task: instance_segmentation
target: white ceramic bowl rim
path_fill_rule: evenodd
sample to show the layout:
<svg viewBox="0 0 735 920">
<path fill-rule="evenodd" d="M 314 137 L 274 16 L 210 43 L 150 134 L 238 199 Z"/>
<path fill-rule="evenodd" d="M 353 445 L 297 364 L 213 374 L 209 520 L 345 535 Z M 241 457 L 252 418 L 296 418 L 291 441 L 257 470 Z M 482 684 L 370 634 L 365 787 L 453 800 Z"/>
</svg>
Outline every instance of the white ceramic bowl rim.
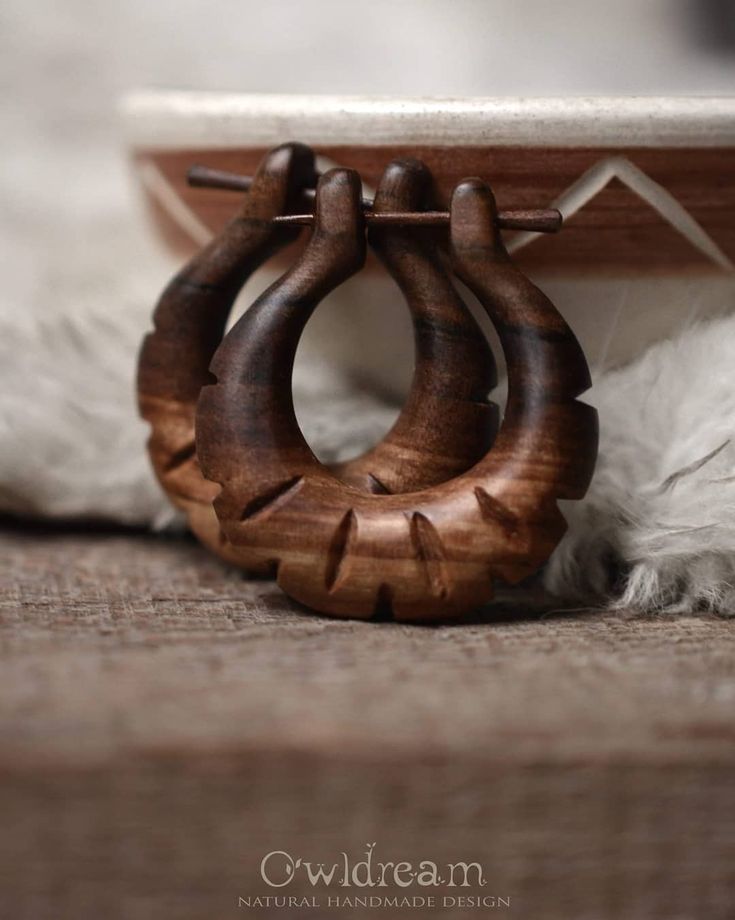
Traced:
<svg viewBox="0 0 735 920">
<path fill-rule="evenodd" d="M 168 149 L 195 147 L 219 148 L 273 145 L 291 137 L 315 145 L 362 145 L 405 144 L 587 147 L 735 147 L 735 97 L 466 97 L 462 98 L 367 96 L 244 94 L 217 92 L 143 90 L 127 94 L 121 105 L 126 140 L 134 147 Z"/>
</svg>

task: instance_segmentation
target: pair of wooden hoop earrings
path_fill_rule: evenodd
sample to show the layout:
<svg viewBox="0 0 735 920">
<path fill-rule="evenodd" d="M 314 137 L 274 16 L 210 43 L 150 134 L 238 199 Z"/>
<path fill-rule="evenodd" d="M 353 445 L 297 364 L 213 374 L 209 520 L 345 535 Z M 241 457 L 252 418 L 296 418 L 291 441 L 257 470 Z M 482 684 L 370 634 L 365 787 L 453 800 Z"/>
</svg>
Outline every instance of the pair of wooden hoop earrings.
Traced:
<svg viewBox="0 0 735 920">
<path fill-rule="evenodd" d="M 597 448 L 596 411 L 576 398 L 591 385 L 587 365 L 575 337 L 554 306 L 512 263 L 501 240 L 493 194 L 480 179 L 463 180 L 452 193 L 448 250 L 453 271 L 475 294 L 498 331 L 508 370 L 508 400 L 501 428 L 487 394 L 496 381 L 492 354 L 480 330 L 451 283 L 435 245 L 407 226 L 377 222 L 369 228 L 369 242 L 401 289 L 414 321 L 416 362 L 412 388 L 398 420 L 382 442 L 362 456 L 329 469 L 314 456 L 299 428 L 292 403 L 291 376 L 297 346 L 306 323 L 321 299 L 362 267 L 367 250 L 360 177 L 350 169 L 334 169 L 318 178 L 313 233 L 299 260 L 223 335 L 237 293 L 254 270 L 298 233 L 298 228 L 277 226 L 271 219 L 294 209 L 315 179 L 313 151 L 301 144 L 286 144 L 268 153 L 261 163 L 239 214 L 168 284 L 154 313 L 154 330 L 143 342 L 138 379 L 140 411 L 153 427 L 148 449 L 158 478 L 173 502 L 186 512 L 192 530 L 215 554 L 247 570 L 274 574 L 285 593 L 316 610 L 339 616 L 426 620 L 456 616 L 490 600 L 495 577 L 517 583 L 547 560 L 566 528 L 556 500 L 582 498 L 591 479 Z M 396 160 L 387 167 L 372 205 L 375 212 L 416 211 L 423 205 L 432 177 L 418 160 Z"/>
</svg>

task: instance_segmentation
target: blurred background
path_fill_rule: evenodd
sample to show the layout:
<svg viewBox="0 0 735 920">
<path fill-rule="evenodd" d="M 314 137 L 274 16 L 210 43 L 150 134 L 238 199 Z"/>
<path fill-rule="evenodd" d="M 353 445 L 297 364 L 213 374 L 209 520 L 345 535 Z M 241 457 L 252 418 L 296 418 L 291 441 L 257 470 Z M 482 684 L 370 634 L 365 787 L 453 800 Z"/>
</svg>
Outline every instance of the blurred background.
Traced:
<svg viewBox="0 0 735 920">
<path fill-rule="evenodd" d="M 123 0 L 113 4 L 79 0 L 4 0 L 0 13 L 0 99 L 4 131 L 0 171 L 0 243 L 5 263 L 0 309 L 0 366 L 4 367 L 0 408 L 0 440 L 16 444 L 16 453 L 0 465 L 0 496 L 42 494 L 32 502 L 65 510 L 64 495 L 90 491 L 90 468 L 128 456 L 128 473 L 117 470 L 118 507 L 124 507 L 147 474 L 141 445 L 146 433 L 136 420 L 131 394 L 135 353 L 156 296 L 174 265 L 157 252 L 130 175 L 116 104 L 122 93 L 136 87 L 215 89 L 254 92 L 477 95 L 630 94 L 728 94 L 735 91 L 735 7 L 727 0 L 569 0 L 378 0 L 359 4 L 335 0 L 219 0 Z M 67 471 L 63 482 L 45 484 L 48 471 L 70 450 L 77 454 L 78 486 Z M 88 436 L 70 435 L 80 414 L 91 416 Z M 108 485 L 104 482 L 88 504 L 107 502 Z M 55 406 L 56 429 L 38 406 Z M 153 483 L 146 479 L 146 501 L 156 502 Z M 33 459 L 18 465 L 17 454 Z M 94 341 L 92 356 L 84 347 Z"/>
<path fill-rule="evenodd" d="M 5 137 L 0 185 L 3 206 L 2 243 L 4 252 L 24 255 L 18 231 L 33 220 L 50 221 L 67 206 L 71 234 L 81 209 L 109 209 L 128 199 L 116 129 L 116 98 L 131 87 L 150 86 L 254 92 L 440 94 L 714 94 L 735 92 L 735 7 L 727 0 L 567 0 L 561 5 L 538 0 L 380 0 L 359 4 L 335 0 L 221 0 L 217 1 L 129 0 L 105 5 L 88 0 L 5 0 L 0 11 L 2 106 Z"/>
<path fill-rule="evenodd" d="M 125 0 L 111 5 L 85 0 L 4 0 L 0 14 L 2 105 L 4 136 L 0 182 L 2 248 L 12 269 L 5 293 L 26 297 L 42 265 L 44 236 L 62 218 L 67 243 L 83 232 L 81 218 L 111 219 L 117 209 L 127 210 L 131 198 L 117 129 L 116 100 L 126 89 L 143 86 L 233 90 L 245 92 L 439 94 L 718 94 L 735 92 L 735 6 L 727 0 L 570 0 L 559 5 L 540 0 L 379 0 L 359 4 L 335 0 L 217 0 Z"/>
</svg>

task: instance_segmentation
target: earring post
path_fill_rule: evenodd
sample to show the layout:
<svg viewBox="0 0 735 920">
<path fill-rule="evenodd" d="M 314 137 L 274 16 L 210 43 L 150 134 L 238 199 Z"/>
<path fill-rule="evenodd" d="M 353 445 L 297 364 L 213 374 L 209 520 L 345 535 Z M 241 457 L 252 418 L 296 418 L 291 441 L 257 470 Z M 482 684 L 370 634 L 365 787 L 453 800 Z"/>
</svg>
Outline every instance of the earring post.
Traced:
<svg viewBox="0 0 735 920">
<path fill-rule="evenodd" d="M 498 211 L 497 224 L 500 229 L 529 231 L 543 233 L 556 233 L 561 229 L 563 218 L 558 209 L 511 209 Z M 366 220 L 369 224 L 427 226 L 442 226 L 449 222 L 450 216 L 448 211 L 402 212 L 373 212 L 373 200 L 362 199 Z M 195 188 L 212 188 L 233 191 L 248 191 L 252 183 L 252 177 L 199 165 L 193 165 L 187 172 L 188 185 Z M 308 225 L 313 223 L 314 215 L 308 213 L 279 215 L 273 218 L 273 223 L 283 225 Z M 304 189 L 304 197 L 314 200 L 315 189 Z"/>
</svg>

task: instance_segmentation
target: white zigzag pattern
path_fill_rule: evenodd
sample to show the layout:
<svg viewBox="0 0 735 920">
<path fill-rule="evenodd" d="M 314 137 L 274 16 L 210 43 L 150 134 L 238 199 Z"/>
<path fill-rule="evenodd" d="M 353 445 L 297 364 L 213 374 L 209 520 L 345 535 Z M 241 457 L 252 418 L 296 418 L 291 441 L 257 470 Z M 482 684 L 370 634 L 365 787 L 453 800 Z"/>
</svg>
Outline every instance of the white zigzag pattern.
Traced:
<svg viewBox="0 0 735 920">
<path fill-rule="evenodd" d="M 579 211 L 613 179 L 617 178 L 649 205 L 696 249 L 721 268 L 729 272 L 735 271 L 735 265 L 712 238 L 672 194 L 624 156 L 613 156 L 598 161 L 549 205 L 558 208 L 565 220 Z M 183 201 L 157 166 L 149 159 L 140 168 L 141 179 L 146 189 L 177 225 L 199 246 L 211 240 L 212 233 Z M 514 236 L 508 244 L 508 251 L 514 253 L 527 246 L 541 234 L 525 231 Z M 336 165 L 329 161 L 321 163 L 321 167 Z M 366 195 L 372 190 L 365 188 Z"/>
<path fill-rule="evenodd" d="M 735 266 L 712 238 L 671 193 L 623 156 L 612 156 L 597 162 L 552 202 L 551 206 L 559 209 L 565 220 L 578 212 L 614 178 L 619 180 L 653 208 L 696 249 L 725 271 L 735 271 Z M 530 232 L 524 232 L 514 237 L 508 246 L 509 252 L 516 252 L 537 238 L 541 234 Z"/>
</svg>

